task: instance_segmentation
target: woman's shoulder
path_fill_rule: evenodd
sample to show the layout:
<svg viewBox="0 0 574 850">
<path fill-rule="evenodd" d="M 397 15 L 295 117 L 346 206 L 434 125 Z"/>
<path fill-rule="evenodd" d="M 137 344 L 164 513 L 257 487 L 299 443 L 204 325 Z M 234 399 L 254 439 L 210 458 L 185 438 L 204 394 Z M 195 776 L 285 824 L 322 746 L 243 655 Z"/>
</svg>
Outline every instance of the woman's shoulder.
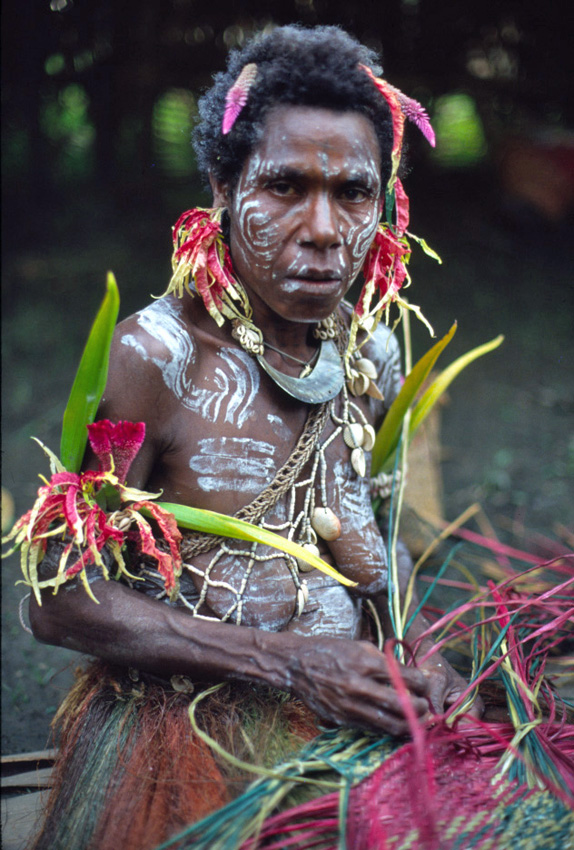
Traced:
<svg viewBox="0 0 574 850">
<path fill-rule="evenodd" d="M 114 341 L 117 353 L 124 349 L 124 355 L 128 353 L 143 361 L 173 359 L 176 355 L 178 360 L 187 355 L 188 359 L 192 357 L 195 346 L 193 328 L 186 318 L 182 303 L 176 298 L 168 296 L 153 301 L 143 309 L 130 316 L 117 325 Z"/>
</svg>

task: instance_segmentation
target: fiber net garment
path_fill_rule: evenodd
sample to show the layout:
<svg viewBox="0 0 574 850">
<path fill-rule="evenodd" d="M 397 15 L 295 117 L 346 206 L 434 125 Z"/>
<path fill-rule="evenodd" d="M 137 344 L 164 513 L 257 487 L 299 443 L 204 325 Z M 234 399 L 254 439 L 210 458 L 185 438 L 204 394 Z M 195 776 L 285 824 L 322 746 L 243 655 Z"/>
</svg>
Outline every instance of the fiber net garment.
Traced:
<svg viewBox="0 0 574 850">
<path fill-rule="evenodd" d="M 281 535 L 319 554 L 313 516 L 318 509 L 332 516 L 334 482 L 328 454 L 332 446 L 342 447 L 349 461 L 350 474 L 356 476 L 357 502 L 362 501 L 371 515 L 368 472 L 371 443 L 364 442 L 365 449 L 353 444 L 357 434 L 375 433 L 369 422 L 376 403 L 381 416 L 381 403 L 369 398 L 359 404 L 345 384 L 338 396 L 331 401 L 309 406 L 309 413 L 303 430 L 288 458 L 259 495 L 236 513 L 235 517 Z M 281 560 L 292 582 L 293 616 L 300 616 L 310 597 L 305 563 L 268 546 L 187 531 L 181 545 L 183 568 L 176 604 L 187 609 L 194 617 L 252 625 L 245 617 L 244 603 L 252 581 L 266 563 Z M 391 404 L 400 389 L 399 348 L 387 327 L 377 328 L 377 346 L 384 354 L 377 382 L 385 411 Z M 158 599 L 166 600 L 163 582 L 152 560 L 143 558 L 136 570 L 141 580 L 132 586 Z M 343 327 L 337 344 L 344 350 L 348 338 Z"/>
</svg>

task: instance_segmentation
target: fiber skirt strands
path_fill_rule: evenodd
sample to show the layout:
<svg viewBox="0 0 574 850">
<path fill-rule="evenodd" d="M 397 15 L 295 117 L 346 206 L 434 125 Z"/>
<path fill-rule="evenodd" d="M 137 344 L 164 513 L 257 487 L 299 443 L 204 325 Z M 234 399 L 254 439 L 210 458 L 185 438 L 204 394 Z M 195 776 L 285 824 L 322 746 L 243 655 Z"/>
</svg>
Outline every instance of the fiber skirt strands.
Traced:
<svg viewBox="0 0 574 850">
<path fill-rule="evenodd" d="M 53 774 L 54 783 L 47 806 L 45 822 L 32 847 L 42 850 L 151 850 L 184 828 L 231 802 L 254 778 L 213 755 L 213 750 L 192 731 L 188 709 L 197 692 L 182 693 L 157 680 L 100 662 L 93 662 L 85 671 L 79 671 L 76 683 L 54 719 L 60 751 Z M 202 701 L 197 725 L 231 754 L 254 765 L 272 766 L 318 733 L 311 713 L 298 701 L 270 688 L 238 684 L 227 685 Z"/>
</svg>

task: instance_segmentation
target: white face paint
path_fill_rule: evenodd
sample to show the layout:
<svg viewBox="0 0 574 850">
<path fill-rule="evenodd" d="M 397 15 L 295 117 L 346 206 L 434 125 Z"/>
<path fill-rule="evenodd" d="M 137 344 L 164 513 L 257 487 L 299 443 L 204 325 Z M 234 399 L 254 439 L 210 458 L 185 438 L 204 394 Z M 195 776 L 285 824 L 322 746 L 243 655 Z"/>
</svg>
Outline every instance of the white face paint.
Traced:
<svg viewBox="0 0 574 850">
<path fill-rule="evenodd" d="M 255 188 L 261 175 L 262 170 L 266 165 L 257 152 L 250 159 L 245 173 L 241 178 L 236 190 L 233 207 L 237 214 L 240 229 L 245 235 L 245 242 L 251 246 L 252 251 L 248 253 L 243 245 L 239 244 L 239 251 L 244 262 L 250 261 L 255 263 L 258 268 L 265 269 L 271 267 L 279 236 L 279 226 L 262 207 L 259 199 L 252 197 Z"/>
<path fill-rule="evenodd" d="M 231 225 L 231 252 L 236 273 L 246 288 L 259 326 L 264 327 L 277 316 L 295 322 L 317 322 L 332 313 L 357 275 L 376 230 L 381 194 L 379 145 L 373 126 L 365 116 L 353 112 L 337 113 L 321 108 L 280 106 L 268 115 L 262 140 L 245 164 L 229 206 Z"/>
<path fill-rule="evenodd" d="M 378 205 L 366 213 L 360 222 L 350 223 L 345 237 L 352 257 L 352 280 L 354 281 L 363 264 L 376 232 L 380 216 L 380 209 Z M 380 179 L 372 162 L 365 162 L 364 166 L 370 182 L 375 183 Z"/>
</svg>

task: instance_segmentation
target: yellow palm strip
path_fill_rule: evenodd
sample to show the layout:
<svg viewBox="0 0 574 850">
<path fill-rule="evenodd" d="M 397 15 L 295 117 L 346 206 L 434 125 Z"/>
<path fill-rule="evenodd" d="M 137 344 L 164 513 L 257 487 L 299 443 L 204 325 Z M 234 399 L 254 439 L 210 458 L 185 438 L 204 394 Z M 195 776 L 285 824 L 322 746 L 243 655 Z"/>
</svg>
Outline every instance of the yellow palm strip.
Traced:
<svg viewBox="0 0 574 850">
<path fill-rule="evenodd" d="M 344 576 L 323 560 L 305 548 L 277 534 L 244 521 L 219 513 L 203 509 L 194 508 L 174 503 L 159 502 L 159 506 L 173 514 L 179 526 L 188 529 L 211 534 L 249 541 L 271 546 L 287 553 L 297 559 L 301 559 L 348 587 L 356 586 L 356 583 Z M 146 510 L 142 508 L 142 513 L 146 514 Z"/>
</svg>

